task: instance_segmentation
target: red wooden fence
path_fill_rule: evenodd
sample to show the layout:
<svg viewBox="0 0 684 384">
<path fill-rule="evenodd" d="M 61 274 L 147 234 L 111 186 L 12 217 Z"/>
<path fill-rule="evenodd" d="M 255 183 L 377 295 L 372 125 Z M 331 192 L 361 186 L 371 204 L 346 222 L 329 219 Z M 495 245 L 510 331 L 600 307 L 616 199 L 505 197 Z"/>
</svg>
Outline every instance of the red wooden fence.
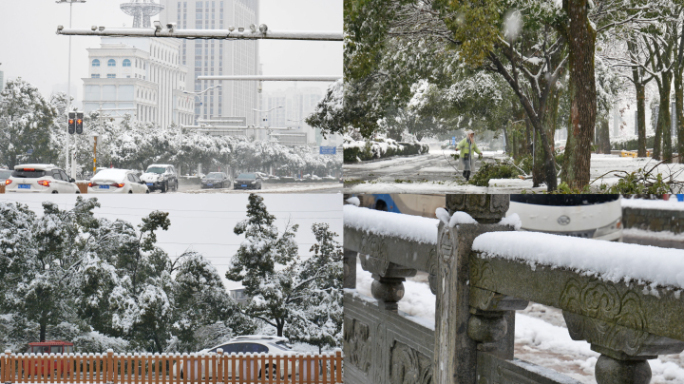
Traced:
<svg viewBox="0 0 684 384">
<path fill-rule="evenodd" d="M 105 354 L 14 354 L 7 352 L 0 356 L 0 383 L 63 383 L 86 384 L 110 383 L 135 384 L 234 384 L 257 383 L 282 384 L 342 384 L 342 353 L 338 349 L 335 353 L 318 355 L 305 354 L 281 356 L 268 356 L 264 354 L 227 354 L 219 353 L 196 354 L 120 354 L 110 351 Z"/>
</svg>

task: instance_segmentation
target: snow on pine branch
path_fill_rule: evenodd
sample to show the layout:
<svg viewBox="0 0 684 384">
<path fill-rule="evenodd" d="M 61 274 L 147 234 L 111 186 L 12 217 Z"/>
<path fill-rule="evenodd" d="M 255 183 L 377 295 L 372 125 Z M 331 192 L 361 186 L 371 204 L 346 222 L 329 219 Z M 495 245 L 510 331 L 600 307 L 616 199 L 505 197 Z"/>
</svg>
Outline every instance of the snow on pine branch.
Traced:
<svg viewBox="0 0 684 384">
<path fill-rule="evenodd" d="M 603 280 L 615 283 L 636 281 L 647 285 L 684 289 L 684 251 L 678 249 L 664 248 L 569 237 L 535 232 L 490 232 L 478 236 L 474 241 L 472 249 L 491 259 L 495 257 L 526 262 L 532 266 L 539 264 L 557 268 L 566 268 L 588 276 L 595 276 Z"/>
</svg>

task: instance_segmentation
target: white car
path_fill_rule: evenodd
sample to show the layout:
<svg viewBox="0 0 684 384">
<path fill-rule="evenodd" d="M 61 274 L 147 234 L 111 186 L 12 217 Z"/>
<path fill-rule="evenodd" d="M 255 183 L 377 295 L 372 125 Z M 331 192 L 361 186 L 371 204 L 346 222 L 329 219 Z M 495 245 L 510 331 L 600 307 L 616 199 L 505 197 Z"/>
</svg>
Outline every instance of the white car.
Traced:
<svg viewBox="0 0 684 384">
<path fill-rule="evenodd" d="M 219 348 L 226 354 L 251 353 L 252 355 L 264 353 L 267 356 L 275 356 L 287 357 L 291 355 L 298 355 L 286 344 L 287 339 L 282 337 L 254 335 L 255 336 L 242 336 L 234 338 L 228 342 L 199 352 L 200 355 L 216 353 Z M 211 365 L 205 366 L 205 364 L 196 362 L 193 369 L 189 361 L 185 363 L 182 359 L 180 362 L 180 377 L 184 377 L 186 371 L 193 373 L 198 379 L 201 372 L 201 378 L 212 378 L 213 370 Z M 282 365 L 278 368 L 276 359 L 275 366 L 269 369 L 268 364 L 268 360 L 266 360 L 265 378 L 268 380 L 270 374 L 279 371 L 281 379 L 284 379 L 285 369 Z M 247 378 L 239 378 L 250 380 L 263 377 L 264 370 L 260 361 L 257 361 L 257 366 L 253 373 L 257 377 Z M 232 377 L 232 366 L 228 364 L 227 371 L 229 376 Z M 299 365 L 295 359 L 295 368 L 294 372 L 299 372 Z M 173 375 L 178 377 L 176 364 L 173 368 Z M 201 365 L 201 371 L 198 366 Z"/>
<path fill-rule="evenodd" d="M 74 179 L 68 177 L 65 171 L 52 164 L 25 164 L 15 166 L 14 170 L 9 178 L 5 180 L 5 193 L 75 193 L 79 195 L 80 191 Z"/>
<path fill-rule="evenodd" d="M 510 206 L 506 216 L 517 213 L 521 220 L 523 230 L 585 238 L 614 241 L 622 241 L 622 209 L 619 195 L 593 195 L 587 194 L 565 195 L 523 195 L 510 195 Z"/>
<path fill-rule="evenodd" d="M 126 193 L 130 194 L 135 193 L 149 193 L 149 189 L 141 179 L 137 175 L 134 171 L 121 169 L 103 169 L 93 176 L 88 185 L 88 193 Z"/>
<path fill-rule="evenodd" d="M 140 177 L 146 184 L 150 191 L 159 190 L 163 193 L 170 190 L 178 191 L 178 178 L 174 166 L 169 164 L 153 164 L 148 166 L 147 170 Z"/>
</svg>

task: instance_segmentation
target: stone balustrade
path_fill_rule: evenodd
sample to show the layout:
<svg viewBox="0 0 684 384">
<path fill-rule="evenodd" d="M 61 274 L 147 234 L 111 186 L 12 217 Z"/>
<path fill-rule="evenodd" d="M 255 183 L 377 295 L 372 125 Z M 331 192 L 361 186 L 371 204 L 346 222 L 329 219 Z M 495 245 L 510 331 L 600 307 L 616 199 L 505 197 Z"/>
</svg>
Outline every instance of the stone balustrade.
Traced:
<svg viewBox="0 0 684 384">
<path fill-rule="evenodd" d="M 447 195 L 448 212 L 464 211 L 477 220 L 479 224 L 458 224 L 452 227 L 437 220 L 433 221 L 437 242 L 408 240 L 406 236 L 375 232 L 345 221 L 345 347 L 345 383 L 435 383 L 442 384 L 483 383 L 577 383 L 554 371 L 514 359 L 515 311 L 523 309 L 532 301 L 562 309 L 571 338 L 589 342 L 593 350 L 601 354 L 596 365 L 596 378 L 599 384 L 625 383 L 644 384 L 650 382 L 651 372 L 647 360 L 663 354 L 680 353 L 684 348 L 684 301 L 680 287 L 656 285 L 648 281 L 606 281 L 596 273 L 512 259 L 507 255 L 493 255 L 472 249 L 473 243 L 479 235 L 488 234 L 486 239 L 499 237 L 491 232 L 511 232 L 513 228 L 498 223 L 508 208 L 508 195 Z M 434 325 L 398 312 L 398 304 L 404 295 L 404 279 L 417 275 L 417 271 L 427 272 L 436 303 Z M 372 273 L 372 300 L 358 295 L 355 290 L 357 256 L 363 269 Z M 377 215 L 396 215 L 378 211 Z"/>
</svg>

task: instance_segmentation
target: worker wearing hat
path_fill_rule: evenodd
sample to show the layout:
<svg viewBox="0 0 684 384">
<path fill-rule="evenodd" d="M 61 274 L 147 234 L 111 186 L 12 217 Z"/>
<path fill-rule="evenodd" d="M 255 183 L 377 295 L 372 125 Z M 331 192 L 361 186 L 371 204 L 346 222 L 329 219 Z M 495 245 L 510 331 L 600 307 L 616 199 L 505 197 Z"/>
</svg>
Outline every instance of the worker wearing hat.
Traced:
<svg viewBox="0 0 684 384">
<path fill-rule="evenodd" d="M 474 133 L 471 129 L 466 132 L 466 137 L 458 143 L 456 150 L 461 152 L 461 159 L 463 166 L 463 175 L 467 182 L 469 180 L 471 172 L 471 157 L 473 152 L 479 153 L 479 158 L 482 158 L 482 153 L 477 146 L 474 139 Z"/>
</svg>

